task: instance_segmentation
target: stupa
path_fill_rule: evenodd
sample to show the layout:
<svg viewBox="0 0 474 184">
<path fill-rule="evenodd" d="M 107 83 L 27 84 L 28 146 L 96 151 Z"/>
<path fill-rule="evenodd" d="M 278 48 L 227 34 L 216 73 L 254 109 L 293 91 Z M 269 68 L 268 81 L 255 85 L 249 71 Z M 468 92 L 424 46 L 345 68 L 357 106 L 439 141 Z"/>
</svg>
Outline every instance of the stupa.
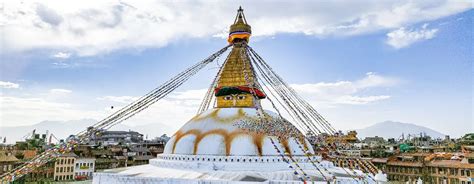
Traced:
<svg viewBox="0 0 474 184">
<path fill-rule="evenodd" d="M 199 113 L 178 130 L 166 144 L 163 154 L 159 155 L 147 165 L 113 169 L 94 174 L 93 184 L 104 183 L 245 183 L 250 182 L 273 183 L 329 182 L 356 183 L 374 183 L 367 174 L 357 170 L 351 170 L 338 167 L 316 155 L 311 145 L 294 125 L 277 113 L 262 109 L 261 102 L 267 97 L 258 83 L 257 77 L 249 59 L 243 53 L 251 35 L 251 27 L 247 22 L 241 8 L 239 8 L 235 21 L 230 27 L 228 42 L 232 45 L 232 49 L 221 67 L 212 90 L 216 100 L 212 108 Z"/>
</svg>

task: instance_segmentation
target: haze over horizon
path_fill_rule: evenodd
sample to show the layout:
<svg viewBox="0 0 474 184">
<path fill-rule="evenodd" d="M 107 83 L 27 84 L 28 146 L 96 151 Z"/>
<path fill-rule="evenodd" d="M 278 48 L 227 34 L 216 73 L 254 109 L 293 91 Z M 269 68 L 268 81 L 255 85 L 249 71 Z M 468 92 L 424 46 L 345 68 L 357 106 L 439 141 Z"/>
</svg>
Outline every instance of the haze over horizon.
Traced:
<svg viewBox="0 0 474 184">
<path fill-rule="evenodd" d="M 8 1 L 3 5 L 4 15 L 0 15 L 2 41 L 0 85 L 0 127 L 30 125 L 46 120 L 66 121 L 91 118 L 99 120 L 138 98 L 194 63 L 198 62 L 226 44 L 227 29 L 232 22 L 237 8 L 242 5 L 253 32 L 250 44 L 300 95 L 311 103 L 336 129 L 360 129 L 375 123 L 389 120 L 414 123 L 457 137 L 474 130 L 472 98 L 473 90 L 472 32 L 474 11 L 470 2 L 445 0 L 417 2 L 409 1 L 396 1 L 358 2 L 358 9 L 348 3 L 308 3 L 304 6 L 291 5 L 283 2 L 268 4 L 246 1 L 218 4 L 200 2 L 186 3 L 156 3 L 112 0 L 107 2 L 84 1 L 78 2 L 46 1 L 26 2 Z M 126 125 L 143 125 L 157 122 L 172 127 L 179 127 L 194 116 L 208 86 L 224 58 L 206 68 L 169 96 L 133 118 L 126 121 Z M 257 11 L 262 8 L 285 10 L 285 12 L 275 11 Z"/>
<path fill-rule="evenodd" d="M 6 143 L 13 143 L 24 140 L 24 136 L 30 133 L 34 130 L 39 134 L 43 134 L 47 132 L 50 134 L 54 134 L 58 139 L 63 139 L 84 129 L 83 127 L 87 127 L 98 121 L 93 119 L 79 119 L 81 120 L 58 121 L 43 121 L 32 125 L 3 127 L 2 138 L 6 137 Z M 444 138 L 445 134 L 441 132 L 425 127 L 420 126 L 410 123 L 406 123 L 391 121 L 386 121 L 380 122 L 354 130 L 358 132 L 357 137 L 362 140 L 366 137 L 372 137 L 376 136 L 383 137 L 386 139 L 391 138 L 400 138 L 403 133 L 405 136 L 412 135 L 420 135 L 420 133 L 427 135 L 433 138 Z M 110 129 L 111 130 L 130 131 L 128 130 L 136 131 L 144 135 L 144 139 L 151 139 L 166 134 L 169 136 L 173 135 L 182 125 L 177 125 L 172 127 L 156 122 L 148 124 L 135 126 L 131 125 L 118 124 Z M 345 130 L 341 130 L 345 133 L 355 129 L 349 129 Z M 452 138 L 461 138 L 459 137 L 451 137 Z"/>
</svg>

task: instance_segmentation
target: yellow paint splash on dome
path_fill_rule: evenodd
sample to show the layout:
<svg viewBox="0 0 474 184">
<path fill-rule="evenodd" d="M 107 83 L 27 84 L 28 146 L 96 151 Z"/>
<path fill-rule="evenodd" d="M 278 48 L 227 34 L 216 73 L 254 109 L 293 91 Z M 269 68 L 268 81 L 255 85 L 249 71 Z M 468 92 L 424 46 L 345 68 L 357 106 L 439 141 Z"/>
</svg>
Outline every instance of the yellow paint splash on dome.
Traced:
<svg viewBox="0 0 474 184">
<path fill-rule="evenodd" d="M 196 136 L 196 137 L 201 134 L 201 131 L 196 129 L 191 129 L 193 130 L 188 130 L 187 132 L 183 133 L 180 131 L 176 132 L 175 136 L 176 138 L 175 137 L 175 142 L 173 144 L 172 151 L 173 155 L 175 153 L 175 149 L 177 144 L 181 138 L 187 135 L 192 134 Z"/>
<path fill-rule="evenodd" d="M 234 114 L 228 117 L 224 117 L 220 116 L 220 114 L 221 108 L 216 108 L 210 113 L 206 115 L 202 116 L 202 114 L 196 116 L 192 118 L 190 122 L 198 123 L 210 118 L 215 122 L 222 123 L 233 123 L 238 120 L 243 119 L 257 120 L 259 118 L 255 117 L 251 117 L 247 116 L 243 108 L 238 108 L 237 113 Z"/>
<path fill-rule="evenodd" d="M 254 133 L 252 134 L 253 140 L 253 142 L 256 147 L 257 147 L 258 155 L 261 156 L 262 156 L 263 152 L 263 141 L 265 137 L 265 135 L 261 133 Z"/>
</svg>

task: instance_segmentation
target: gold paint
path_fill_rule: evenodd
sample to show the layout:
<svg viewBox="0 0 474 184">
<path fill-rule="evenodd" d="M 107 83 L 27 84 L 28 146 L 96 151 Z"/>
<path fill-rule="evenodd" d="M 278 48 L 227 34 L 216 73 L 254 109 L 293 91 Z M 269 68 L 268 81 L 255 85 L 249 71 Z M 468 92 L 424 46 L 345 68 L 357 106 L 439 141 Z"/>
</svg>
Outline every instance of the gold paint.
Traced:
<svg viewBox="0 0 474 184">
<path fill-rule="evenodd" d="M 290 156 L 292 155 L 291 151 L 289 147 L 288 139 L 287 138 L 283 138 L 280 140 L 283 147 L 286 153 L 287 152 L 289 155 Z"/>
<path fill-rule="evenodd" d="M 187 132 L 183 133 L 180 131 L 179 131 L 175 134 L 176 138 L 174 143 L 173 144 L 172 153 L 174 154 L 176 146 L 180 139 L 186 135 L 193 134 L 197 137 L 201 132 L 202 131 L 195 129 L 191 129 L 193 130 L 188 130 Z"/>
<path fill-rule="evenodd" d="M 256 147 L 257 147 L 258 155 L 261 156 L 262 156 L 263 152 L 263 143 L 265 136 L 264 134 L 258 133 L 254 133 L 252 134 L 253 140 L 253 142 Z"/>
<path fill-rule="evenodd" d="M 241 108 L 238 109 L 236 114 L 233 115 L 229 117 L 219 117 L 219 114 L 220 108 L 215 108 L 214 111 L 205 116 L 200 117 L 202 116 L 200 115 L 196 116 L 192 119 L 190 120 L 193 122 L 197 122 L 201 121 L 205 119 L 212 118 L 213 121 L 220 123 L 232 123 L 240 119 L 246 119 L 255 120 L 258 118 L 256 117 L 250 117 L 246 116 L 245 111 Z"/>
<path fill-rule="evenodd" d="M 220 110 L 219 108 L 215 108 L 214 110 L 213 108 L 213 111 L 207 115 L 203 117 L 200 116 L 203 114 L 200 114 L 192 118 L 191 121 L 194 122 L 200 121 L 208 118 L 211 117 L 212 117 L 214 120 L 216 116 L 217 117 Z"/>
<path fill-rule="evenodd" d="M 232 123 L 236 121 L 237 120 L 245 118 L 248 118 L 245 113 L 243 109 L 241 108 L 240 107 L 237 111 L 237 114 L 234 115 L 229 117 L 215 117 L 215 120 L 219 122 L 232 122 Z"/>
<path fill-rule="evenodd" d="M 309 151 L 309 147 L 308 146 L 306 140 L 303 136 L 299 136 L 298 138 L 300 143 L 304 144 L 303 145 L 304 150 L 302 151 Z M 307 152 L 309 153 L 311 152 Z"/>
</svg>

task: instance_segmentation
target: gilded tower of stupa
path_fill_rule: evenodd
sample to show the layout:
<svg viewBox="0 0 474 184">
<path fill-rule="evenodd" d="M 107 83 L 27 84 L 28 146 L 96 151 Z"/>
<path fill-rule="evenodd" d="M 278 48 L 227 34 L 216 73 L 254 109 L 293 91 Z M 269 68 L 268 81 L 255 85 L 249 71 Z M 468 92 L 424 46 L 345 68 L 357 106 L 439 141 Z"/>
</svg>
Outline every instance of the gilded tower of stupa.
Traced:
<svg viewBox="0 0 474 184">
<path fill-rule="evenodd" d="M 255 107 L 260 105 L 259 99 L 265 98 L 265 96 L 260 89 L 256 88 L 255 76 L 248 57 L 246 57 L 243 45 L 248 43 L 251 35 L 251 26 L 247 24 L 242 8 L 239 8 L 237 15 L 234 22 L 230 27 L 230 32 L 228 40 L 229 43 L 234 45 L 222 69 L 215 92 L 217 99 L 217 108 L 236 107 Z"/>
</svg>

